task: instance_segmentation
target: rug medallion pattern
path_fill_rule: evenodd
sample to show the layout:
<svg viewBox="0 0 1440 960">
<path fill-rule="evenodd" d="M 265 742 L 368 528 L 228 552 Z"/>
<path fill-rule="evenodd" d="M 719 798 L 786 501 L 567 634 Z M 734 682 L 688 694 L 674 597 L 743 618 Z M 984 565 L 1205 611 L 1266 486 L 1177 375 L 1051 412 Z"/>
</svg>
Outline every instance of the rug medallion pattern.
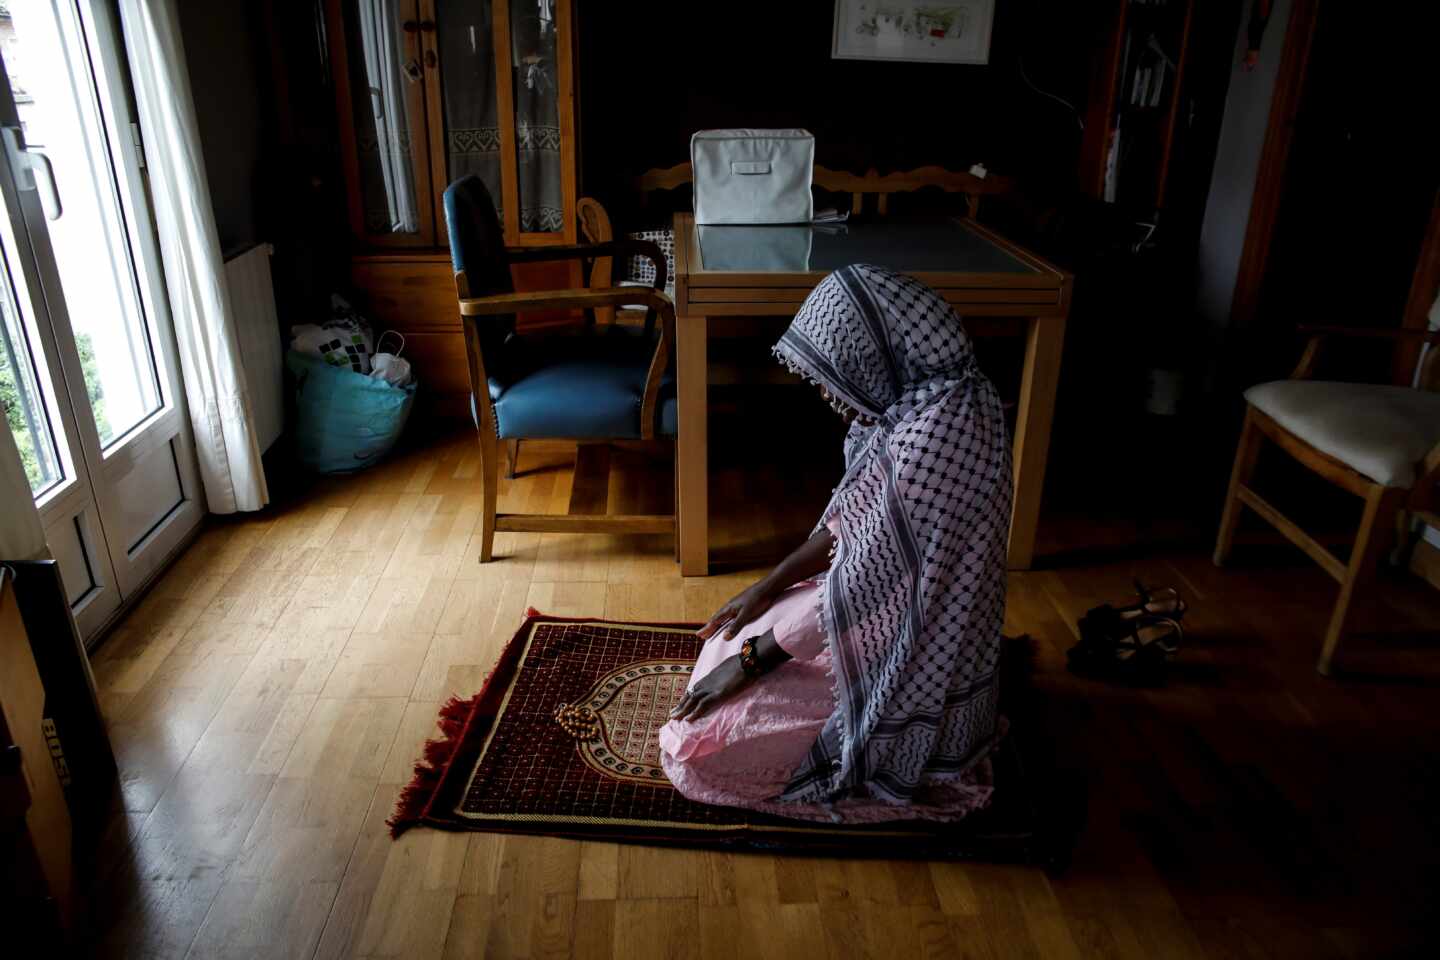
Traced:
<svg viewBox="0 0 1440 960">
<path fill-rule="evenodd" d="M 668 788 L 668 781 L 660 762 L 659 729 L 667 722 L 670 712 L 683 696 L 691 676 L 694 662 L 646 661 L 619 668 L 604 676 L 586 695 L 580 705 L 594 720 L 594 736 L 576 736 L 580 756 L 593 769 L 606 777 Z"/>
</svg>

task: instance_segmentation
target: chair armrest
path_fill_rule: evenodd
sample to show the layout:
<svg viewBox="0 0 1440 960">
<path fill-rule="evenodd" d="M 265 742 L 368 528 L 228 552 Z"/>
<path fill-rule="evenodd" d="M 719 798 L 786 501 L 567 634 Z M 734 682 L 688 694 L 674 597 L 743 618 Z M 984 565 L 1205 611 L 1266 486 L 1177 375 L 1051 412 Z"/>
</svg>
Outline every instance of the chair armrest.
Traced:
<svg viewBox="0 0 1440 960">
<path fill-rule="evenodd" d="M 547 310 L 630 305 L 640 303 L 662 312 L 669 311 L 673 317 L 673 301 L 661 291 L 647 287 L 619 287 L 621 288 L 555 290 L 505 294 L 486 297 L 459 299 L 459 309 L 461 316 L 479 316 Z"/>
<path fill-rule="evenodd" d="M 508 294 L 477 298 L 460 298 L 459 309 L 462 316 L 471 317 L 541 310 L 605 307 L 644 303 L 653 315 L 658 312 L 660 319 L 660 333 L 643 388 L 641 414 L 641 437 L 647 440 L 653 438 L 655 413 L 661 381 L 675 343 L 675 317 L 673 300 L 661 290 L 645 287 L 558 290 Z M 473 336 L 473 326 L 467 326 L 467 337 Z"/>
<path fill-rule="evenodd" d="M 629 238 L 620 238 L 600 243 L 554 246 L 516 247 L 507 247 L 507 256 L 510 264 L 572 259 L 588 259 L 604 257 L 642 256 L 654 263 L 656 274 L 655 289 L 664 289 L 668 278 L 668 270 L 663 253 L 658 245 L 652 241 Z"/>
<path fill-rule="evenodd" d="M 1296 329 L 1308 337 L 1302 357 L 1291 374 L 1290 379 L 1307 379 L 1314 371 L 1323 344 L 1328 338 L 1337 337 L 1363 339 L 1385 339 L 1395 341 L 1416 340 L 1433 345 L 1440 345 L 1440 330 L 1353 327 L 1333 325 L 1302 325 Z"/>
</svg>

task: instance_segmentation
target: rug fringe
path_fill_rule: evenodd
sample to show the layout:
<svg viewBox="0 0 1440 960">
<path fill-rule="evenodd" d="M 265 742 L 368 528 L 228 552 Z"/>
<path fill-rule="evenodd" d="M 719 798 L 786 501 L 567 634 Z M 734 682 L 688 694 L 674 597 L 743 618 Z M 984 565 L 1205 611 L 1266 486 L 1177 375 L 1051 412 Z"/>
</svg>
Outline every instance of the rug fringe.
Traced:
<svg viewBox="0 0 1440 960">
<path fill-rule="evenodd" d="M 414 765 L 411 782 L 401 790 L 391 817 L 386 822 L 393 840 L 405 831 L 423 821 L 430 803 L 447 772 L 456 751 L 463 741 L 467 726 L 486 694 L 497 670 L 493 669 L 484 676 L 480 690 L 471 697 L 451 696 L 441 707 L 437 721 L 441 736 L 425 742 L 420 760 Z M 533 607 L 528 607 L 520 630 L 522 634 L 530 621 L 543 615 Z"/>
<path fill-rule="evenodd" d="M 422 820 L 429 800 L 434 793 L 461 739 L 467 721 L 478 705 L 483 691 L 483 686 L 482 691 L 469 698 L 453 696 L 442 706 L 438 723 L 442 736 L 425 741 L 421 760 L 414 765 L 411 782 L 399 793 L 393 815 L 386 821 L 393 839 Z"/>
<path fill-rule="evenodd" d="M 440 708 L 437 723 L 441 736 L 425 741 L 420 761 L 414 765 L 411 782 L 400 791 L 391 817 L 386 821 L 392 840 L 429 817 L 431 804 L 440 790 L 480 706 L 484 701 L 499 668 L 510 651 L 519 643 L 533 621 L 539 619 L 556 622 L 580 622 L 580 618 L 549 617 L 533 607 L 528 607 L 520 628 L 497 660 L 496 667 L 486 674 L 479 692 L 468 698 L 453 696 Z M 648 626 L 668 626 L 695 629 L 699 624 L 644 624 Z"/>
</svg>

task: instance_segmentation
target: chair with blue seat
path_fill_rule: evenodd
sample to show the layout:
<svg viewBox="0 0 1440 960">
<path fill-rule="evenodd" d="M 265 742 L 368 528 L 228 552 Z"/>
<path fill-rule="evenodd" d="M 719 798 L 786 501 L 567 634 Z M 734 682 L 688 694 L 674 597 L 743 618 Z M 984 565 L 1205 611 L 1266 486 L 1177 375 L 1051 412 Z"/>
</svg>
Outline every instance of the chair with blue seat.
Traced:
<svg viewBox="0 0 1440 960">
<path fill-rule="evenodd" d="M 496 514 L 497 492 L 500 476 L 500 442 L 527 439 L 561 439 L 583 444 L 673 438 L 677 431 L 673 368 L 674 307 L 663 291 L 667 266 L 657 245 L 635 240 L 614 240 L 607 243 L 523 248 L 506 247 L 494 204 L 484 183 L 472 174 L 452 183 L 443 195 L 472 390 L 471 402 L 482 456 L 481 563 L 491 559 L 495 531 L 649 534 L 674 531 L 674 515 L 608 515 Z M 516 293 L 509 268 L 516 263 L 625 257 L 645 256 L 657 264 L 654 288 L 575 289 Z M 643 328 L 633 331 L 593 331 L 575 335 L 530 336 L 516 331 L 516 315 L 530 311 L 599 310 L 637 303 L 648 308 Z"/>
</svg>

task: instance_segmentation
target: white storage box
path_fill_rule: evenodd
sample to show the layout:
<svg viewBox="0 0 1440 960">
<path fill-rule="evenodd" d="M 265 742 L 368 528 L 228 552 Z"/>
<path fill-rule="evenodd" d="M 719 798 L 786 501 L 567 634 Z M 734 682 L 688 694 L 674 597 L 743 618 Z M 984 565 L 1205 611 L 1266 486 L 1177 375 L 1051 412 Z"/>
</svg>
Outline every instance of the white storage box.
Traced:
<svg viewBox="0 0 1440 960">
<path fill-rule="evenodd" d="M 696 132 L 691 141 L 695 223 L 700 224 L 766 224 L 809 223 L 813 218 L 813 196 L 811 190 L 814 159 L 814 136 L 802 129 L 775 130 L 728 129 Z"/>
</svg>

